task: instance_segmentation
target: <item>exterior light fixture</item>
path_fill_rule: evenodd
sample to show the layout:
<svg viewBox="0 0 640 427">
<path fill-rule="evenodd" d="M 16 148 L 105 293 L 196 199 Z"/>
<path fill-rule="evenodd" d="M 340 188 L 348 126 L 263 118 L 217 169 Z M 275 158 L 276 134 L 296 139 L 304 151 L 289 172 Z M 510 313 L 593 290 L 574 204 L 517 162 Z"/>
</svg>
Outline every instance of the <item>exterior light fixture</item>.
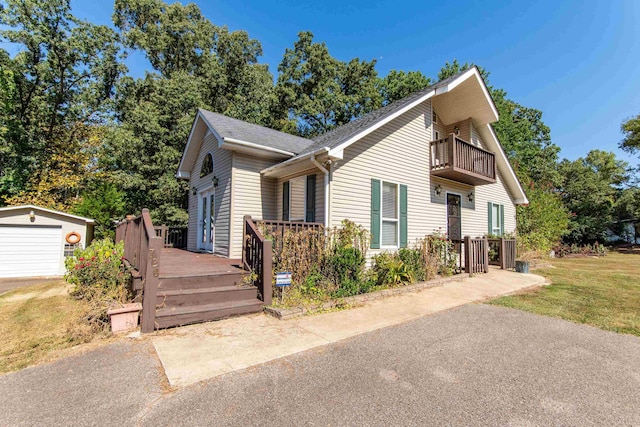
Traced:
<svg viewBox="0 0 640 427">
<path fill-rule="evenodd" d="M 29 213 L 29 217 L 31 221 L 34 221 L 35 219 L 35 214 L 34 210 L 31 210 Z"/>
<path fill-rule="evenodd" d="M 195 196 L 197 193 L 197 188 L 194 186 L 192 189 L 192 194 Z"/>
<path fill-rule="evenodd" d="M 214 175 L 212 179 L 213 187 L 216 188 L 218 187 L 219 183 L 219 179 Z"/>
<path fill-rule="evenodd" d="M 435 188 L 435 193 L 437 196 L 441 196 L 440 195 L 442 191 L 442 188 L 440 184 L 437 184 Z"/>
<path fill-rule="evenodd" d="M 468 198 L 469 202 L 473 202 L 474 198 L 474 196 L 473 192 L 471 192 L 468 194 Z"/>
<path fill-rule="evenodd" d="M 456 125 L 454 128 L 454 132 L 457 137 L 460 133 L 460 130 L 458 126 Z"/>
</svg>

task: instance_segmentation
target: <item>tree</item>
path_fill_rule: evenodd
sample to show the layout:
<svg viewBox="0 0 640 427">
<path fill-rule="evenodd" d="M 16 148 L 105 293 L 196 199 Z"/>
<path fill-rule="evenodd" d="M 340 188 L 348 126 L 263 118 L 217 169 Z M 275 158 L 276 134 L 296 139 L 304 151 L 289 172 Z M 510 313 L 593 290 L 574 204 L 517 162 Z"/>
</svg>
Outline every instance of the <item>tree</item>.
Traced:
<svg viewBox="0 0 640 427">
<path fill-rule="evenodd" d="M 111 182 L 106 181 L 107 177 L 97 174 L 88 186 L 88 188 L 84 193 L 81 201 L 75 206 L 73 210 L 75 214 L 94 219 L 96 223 L 94 230 L 94 237 L 98 239 L 109 237 L 114 238 L 114 221 L 122 219 L 127 214 L 125 204 L 125 192 Z"/>
<path fill-rule="evenodd" d="M 420 71 L 411 71 L 407 72 L 394 70 L 391 70 L 388 75 L 383 78 L 379 79 L 378 87 L 382 97 L 382 104 L 386 105 L 427 87 L 431 84 L 431 79 L 425 76 Z"/>
<path fill-rule="evenodd" d="M 278 68 L 279 74 L 276 86 L 277 103 L 273 110 L 284 129 L 292 130 L 295 125 L 299 134 L 308 137 L 319 135 L 348 122 L 379 107 L 381 103 L 381 96 L 376 87 L 377 75 L 375 68 L 375 61 L 367 62 L 355 58 L 346 63 L 331 56 L 325 44 L 313 42 L 313 34 L 309 32 L 300 32 L 292 50 L 286 49 L 283 59 Z"/>
<path fill-rule="evenodd" d="M 580 158 L 574 161 L 563 160 L 559 166 L 563 181 L 561 188 L 561 195 L 565 205 L 571 212 L 570 232 L 566 238 L 573 243 L 592 243 L 596 241 L 603 242 L 606 238 L 606 232 L 616 219 L 615 211 L 617 198 L 628 180 L 627 163 L 617 159 L 614 153 L 597 150 L 591 150 L 585 158 Z"/>
<path fill-rule="evenodd" d="M 128 209 L 134 211 L 149 207 L 154 220 L 167 225 L 185 225 L 188 219 L 186 209 L 188 189 L 187 182 L 176 180 L 175 175 L 197 109 L 202 108 L 261 125 L 272 124 L 269 114 L 273 99 L 273 78 L 266 65 L 257 63 L 262 51 L 259 41 L 251 39 L 245 31 L 230 32 L 226 27 L 218 27 L 205 18 L 195 4 L 183 5 L 176 3 L 170 5 L 160 0 L 119 0 L 115 2 L 114 22 L 122 32 L 125 44 L 130 48 L 144 52 L 155 71 L 139 79 L 124 77 L 118 83 L 114 113 L 117 122 L 109 131 L 100 161 L 101 168 L 110 173 L 116 183 L 125 190 Z"/>
<path fill-rule="evenodd" d="M 36 200 L 53 207 L 69 206 L 77 197 L 87 173 L 86 149 L 95 133 L 94 128 L 104 123 L 115 82 L 125 68 L 120 61 L 120 44 L 114 31 L 105 26 L 100 26 L 79 20 L 71 14 L 69 0 L 7 0 L 0 10 L 0 23 L 4 28 L 0 33 L 1 41 L 21 45 L 21 50 L 11 59 L 5 50 L 0 52 L 1 84 L 8 89 L 2 96 L 2 146 L 0 150 L 3 167 L 0 173 L 0 197 L 13 203 Z"/>
<path fill-rule="evenodd" d="M 538 187 L 530 180 L 524 184 L 529 201 L 529 205 L 517 207 L 517 217 L 518 245 L 520 251 L 549 251 L 568 233 L 569 213 L 565 207 L 560 196 L 549 188 Z"/>
<path fill-rule="evenodd" d="M 623 122 L 621 126 L 621 130 L 624 136 L 624 137 L 620 144 L 620 148 L 630 153 L 635 154 L 640 152 L 640 115 L 629 119 Z"/>
</svg>

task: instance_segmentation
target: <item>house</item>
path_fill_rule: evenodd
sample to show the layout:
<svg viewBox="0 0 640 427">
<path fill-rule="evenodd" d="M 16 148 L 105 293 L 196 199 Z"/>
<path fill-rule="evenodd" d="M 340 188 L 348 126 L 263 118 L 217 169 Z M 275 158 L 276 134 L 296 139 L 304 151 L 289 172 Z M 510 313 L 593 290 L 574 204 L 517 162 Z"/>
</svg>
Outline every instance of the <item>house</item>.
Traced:
<svg viewBox="0 0 640 427">
<path fill-rule="evenodd" d="M 93 235 L 94 220 L 32 205 L 0 207 L 0 277 L 59 276 L 64 275 L 65 271 L 64 258 L 73 255 L 73 251 L 79 247 L 85 247 L 91 242 Z"/>
<path fill-rule="evenodd" d="M 188 250 L 211 252 L 225 257 L 241 258 L 243 242 L 243 216 L 250 215 L 256 219 L 319 222 L 329 227 L 339 226 L 345 217 L 364 226 L 373 233 L 369 255 L 406 246 L 416 239 L 439 230 L 452 239 L 460 239 L 464 236 L 513 233 L 516 227 L 516 205 L 529 203 L 491 125 L 498 120 L 498 113 L 478 70 L 474 67 L 335 129 L 312 140 L 294 136 L 203 110 L 197 112 L 176 177 L 190 181 L 189 204 Z"/>
</svg>

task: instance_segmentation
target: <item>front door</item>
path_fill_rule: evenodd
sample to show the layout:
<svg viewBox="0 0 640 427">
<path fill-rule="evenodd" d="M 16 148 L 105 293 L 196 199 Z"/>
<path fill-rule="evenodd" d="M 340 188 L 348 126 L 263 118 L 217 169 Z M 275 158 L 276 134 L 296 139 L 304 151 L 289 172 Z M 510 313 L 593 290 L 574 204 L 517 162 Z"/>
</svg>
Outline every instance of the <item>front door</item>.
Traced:
<svg viewBox="0 0 640 427">
<path fill-rule="evenodd" d="M 215 227 L 214 218 L 214 190 L 207 190 L 199 193 L 198 213 L 198 243 L 197 248 L 202 251 L 213 252 L 214 248 Z"/>
<path fill-rule="evenodd" d="M 447 193 L 447 234 L 449 239 L 454 240 L 462 240 L 461 225 L 461 195 L 451 194 Z"/>
</svg>

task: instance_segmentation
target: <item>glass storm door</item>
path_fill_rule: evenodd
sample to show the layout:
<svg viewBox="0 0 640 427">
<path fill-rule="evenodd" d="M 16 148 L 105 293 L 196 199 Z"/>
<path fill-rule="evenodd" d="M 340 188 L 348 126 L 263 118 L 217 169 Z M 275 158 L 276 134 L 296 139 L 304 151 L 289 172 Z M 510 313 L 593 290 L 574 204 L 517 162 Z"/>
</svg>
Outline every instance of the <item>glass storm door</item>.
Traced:
<svg viewBox="0 0 640 427">
<path fill-rule="evenodd" d="M 454 194 L 447 194 L 447 235 L 449 239 L 454 240 L 461 240 L 461 196 Z"/>
<path fill-rule="evenodd" d="M 199 210 L 198 235 L 198 250 L 213 252 L 214 246 L 215 227 L 214 220 L 214 192 L 210 190 L 199 193 L 199 197 L 198 212 Z"/>
</svg>

